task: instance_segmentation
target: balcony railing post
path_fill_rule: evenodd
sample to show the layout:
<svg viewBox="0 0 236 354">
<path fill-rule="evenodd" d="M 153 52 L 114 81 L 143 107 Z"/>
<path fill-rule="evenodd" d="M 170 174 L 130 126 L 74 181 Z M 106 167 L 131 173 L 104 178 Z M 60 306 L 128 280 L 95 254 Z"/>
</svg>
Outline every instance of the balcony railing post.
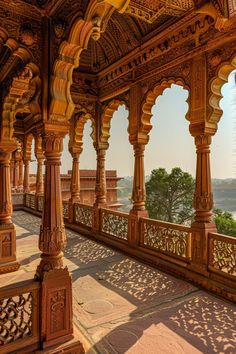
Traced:
<svg viewBox="0 0 236 354">
<path fill-rule="evenodd" d="M 7 143 L 0 143 L 0 205 L 0 273 L 5 273 L 19 269 L 19 264 L 16 260 L 16 237 L 14 224 L 13 224 L 11 219 L 12 209 L 11 184 L 10 177 L 10 164 L 11 152 L 15 149 L 14 142 Z"/>
<path fill-rule="evenodd" d="M 134 159 L 135 157 L 134 166 L 133 192 L 132 193 L 133 206 L 130 212 L 129 219 L 129 237 L 128 237 L 130 245 L 136 247 L 139 243 L 140 234 L 139 225 L 139 217 L 148 217 L 148 213 L 145 207 L 145 202 L 146 196 L 145 185 L 144 162 L 144 155 L 145 145 L 136 142 L 133 146 L 134 150 Z"/>
<path fill-rule="evenodd" d="M 207 128 L 203 125 L 190 125 L 190 131 L 195 139 L 197 160 L 196 163 L 196 176 L 194 200 L 193 204 L 195 209 L 195 214 L 194 221 L 191 226 L 192 234 L 192 259 L 191 266 L 194 270 L 207 275 L 208 273 L 208 236 L 209 232 L 216 232 L 216 227 L 212 220 L 213 197 L 211 181 L 210 162 L 210 152 L 211 136 L 215 133 L 214 129 Z"/>
<path fill-rule="evenodd" d="M 42 252 L 41 256 L 41 260 L 36 272 L 36 278 L 42 282 L 42 292 L 40 300 L 41 304 L 41 335 L 43 348 L 59 343 L 63 343 L 72 338 L 73 327 L 72 326 L 72 287 L 71 278 L 67 269 L 63 265 L 63 250 L 66 244 L 66 237 L 65 228 L 63 220 L 60 172 L 61 154 L 63 147 L 63 138 L 67 130 L 67 126 L 58 127 L 57 131 L 55 125 L 44 132 L 43 140 L 45 155 L 45 185 L 44 210 L 40 229 L 39 242 L 39 248 Z"/>
<path fill-rule="evenodd" d="M 79 203 L 80 201 L 80 172 L 79 159 L 82 152 L 82 145 L 78 144 L 69 147 L 70 152 L 73 160 L 72 169 L 71 181 L 70 188 L 71 196 L 69 200 L 69 217 L 68 219 L 70 223 L 74 223 L 74 203 Z"/>
</svg>

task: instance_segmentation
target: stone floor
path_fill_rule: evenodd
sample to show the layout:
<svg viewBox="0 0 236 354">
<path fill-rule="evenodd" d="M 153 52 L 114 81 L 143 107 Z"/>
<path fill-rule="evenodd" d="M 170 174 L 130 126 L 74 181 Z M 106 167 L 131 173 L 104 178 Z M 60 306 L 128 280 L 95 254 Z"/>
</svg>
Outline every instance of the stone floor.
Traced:
<svg viewBox="0 0 236 354">
<path fill-rule="evenodd" d="M 140 354 L 197 354 L 201 353 L 236 354 L 236 307 L 232 304 L 203 291 L 184 281 L 171 276 L 73 232 L 68 230 L 68 245 L 65 253 L 66 263 L 71 273 L 73 280 L 74 310 L 74 322 L 82 334 L 87 353 L 115 354 L 119 353 Z M 40 219 L 19 210 L 13 214 L 17 232 L 17 251 L 21 266 L 20 270 L 10 275 L 1 276 L 1 284 L 5 285 L 25 278 L 32 277 L 38 263 L 40 254 L 37 247 Z"/>
</svg>

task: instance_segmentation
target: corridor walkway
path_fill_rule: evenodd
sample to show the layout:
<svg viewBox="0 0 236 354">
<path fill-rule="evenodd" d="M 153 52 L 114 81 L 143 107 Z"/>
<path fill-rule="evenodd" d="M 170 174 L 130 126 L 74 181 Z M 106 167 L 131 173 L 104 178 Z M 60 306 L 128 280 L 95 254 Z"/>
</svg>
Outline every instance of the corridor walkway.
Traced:
<svg viewBox="0 0 236 354">
<path fill-rule="evenodd" d="M 236 354 L 236 307 L 232 304 L 203 291 L 184 281 L 173 277 L 124 255 L 76 233 L 68 230 L 68 244 L 65 252 L 66 262 L 73 279 L 73 285 L 75 324 L 83 334 L 85 346 L 88 354 L 96 353 L 107 354 L 123 353 L 136 354 L 195 354 L 203 353 Z M 37 245 L 40 223 L 40 219 L 25 212 L 19 211 L 14 213 L 13 219 L 17 229 L 17 257 L 21 264 L 20 271 L 2 276 L 1 286 L 14 282 L 32 277 L 39 261 L 40 254 Z"/>
</svg>

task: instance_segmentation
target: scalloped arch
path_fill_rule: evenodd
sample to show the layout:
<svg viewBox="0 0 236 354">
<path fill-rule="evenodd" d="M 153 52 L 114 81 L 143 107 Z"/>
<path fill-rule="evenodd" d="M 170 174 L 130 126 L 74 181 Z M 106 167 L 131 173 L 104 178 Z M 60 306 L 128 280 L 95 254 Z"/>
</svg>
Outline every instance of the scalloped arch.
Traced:
<svg viewBox="0 0 236 354">
<path fill-rule="evenodd" d="M 19 111 L 19 104 L 24 95 L 29 91 L 30 87 L 31 80 L 35 78 L 37 82 L 37 88 L 41 87 L 40 86 L 39 80 L 39 70 L 37 66 L 32 63 L 28 63 L 23 70 L 19 76 L 13 78 L 12 84 L 11 84 L 8 95 L 6 96 L 3 103 L 3 107 L 1 125 L 1 140 L 6 140 L 11 141 L 13 137 L 13 127 L 15 120 L 16 113 Z M 34 102 L 32 106 L 39 113 L 40 109 L 38 102 Z"/>
<path fill-rule="evenodd" d="M 105 108 L 102 114 L 101 119 L 101 134 L 100 139 L 101 143 L 103 143 L 107 144 L 110 136 L 111 119 L 112 119 L 114 112 L 118 110 L 119 106 L 124 105 L 125 105 L 126 110 L 128 109 L 125 101 L 118 99 L 113 99 L 113 100 L 109 102 L 109 103 Z"/>
<path fill-rule="evenodd" d="M 236 70 L 236 55 L 235 55 L 230 62 L 225 62 L 220 64 L 218 69 L 217 72 L 217 76 L 211 80 L 210 85 L 210 93 L 208 97 L 208 101 L 210 108 L 211 106 L 211 111 L 206 120 L 210 123 L 217 124 L 220 120 L 223 112 L 220 106 L 220 102 L 223 96 L 222 95 L 221 90 L 224 84 L 228 82 L 228 78 L 230 73 L 235 70 Z"/>
<path fill-rule="evenodd" d="M 170 78 L 162 80 L 162 81 L 154 85 L 152 89 L 148 91 L 143 102 L 142 106 L 141 125 L 140 123 L 139 133 L 144 134 L 146 137 L 148 143 L 149 138 L 148 136 L 152 128 L 151 119 L 153 115 L 152 113 L 152 109 L 158 96 L 162 95 L 164 91 L 166 88 L 170 88 L 172 84 L 175 84 L 181 86 L 189 91 L 189 87 L 182 78 L 178 78 L 170 77 Z M 186 114 L 186 119 L 188 119 L 188 111 Z M 186 102 L 188 103 L 189 101 L 189 96 Z"/>
<path fill-rule="evenodd" d="M 84 127 L 87 121 L 91 121 L 91 123 L 92 131 L 90 135 L 94 143 L 95 143 L 96 139 L 96 130 L 95 121 L 91 114 L 86 112 L 80 111 L 82 112 L 77 113 L 74 115 L 70 131 L 69 148 L 70 149 L 74 147 L 78 146 L 82 147 L 83 143 L 84 129 Z"/>
<path fill-rule="evenodd" d="M 33 134 L 31 133 L 28 134 L 24 136 L 23 149 L 23 158 L 27 160 L 31 160 L 32 144 L 33 139 L 35 139 Z"/>
<path fill-rule="evenodd" d="M 94 0 L 90 2 L 85 14 L 84 18 L 76 19 L 72 25 L 68 39 L 62 43 L 59 49 L 59 55 L 54 64 L 53 69 L 53 76 L 51 86 L 51 95 L 52 99 L 50 105 L 49 116 L 51 120 L 64 121 L 64 120 L 69 121 L 74 111 L 74 104 L 71 96 L 70 89 L 72 82 L 72 75 L 75 68 L 79 66 L 80 55 L 83 50 L 87 48 L 90 37 L 94 34 L 94 39 L 98 39 L 101 31 L 104 31 L 107 23 L 116 7 L 121 13 L 130 0 L 106 0 L 100 1 Z M 94 19 L 99 19 L 100 27 L 94 23 Z"/>
</svg>

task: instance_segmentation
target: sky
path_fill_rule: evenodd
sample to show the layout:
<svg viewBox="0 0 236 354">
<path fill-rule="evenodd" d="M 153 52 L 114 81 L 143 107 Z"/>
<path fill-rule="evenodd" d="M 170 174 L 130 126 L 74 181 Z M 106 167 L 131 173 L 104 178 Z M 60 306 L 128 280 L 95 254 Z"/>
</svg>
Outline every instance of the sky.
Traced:
<svg viewBox="0 0 236 354">
<path fill-rule="evenodd" d="M 188 91 L 177 85 L 172 85 L 171 88 L 167 88 L 162 95 L 158 97 L 152 110 L 153 116 L 151 122 L 153 127 L 150 133 L 150 137 L 148 145 L 146 146 L 144 162 L 145 168 L 145 175 L 149 175 L 154 168 L 165 167 L 169 173 L 172 168 L 178 166 L 195 177 L 196 152 L 195 151 L 194 139 L 189 132 L 189 122 L 184 118 L 189 106 L 186 102 L 188 95 Z M 223 86 L 222 91 L 223 97 L 220 104 L 223 110 L 223 114 L 218 126 L 218 131 L 212 140 L 211 151 L 211 170 L 212 178 L 236 178 L 236 101 L 234 98 L 236 94 L 236 87 L 233 73 L 231 73 L 227 83 Z M 128 139 L 128 111 L 126 111 L 124 106 L 120 106 L 117 112 L 114 113 L 111 123 L 111 127 L 109 143 L 109 148 L 106 155 L 106 169 L 116 169 L 119 176 L 124 177 L 133 175 L 134 162 L 133 151 Z M 83 145 L 83 150 L 80 160 L 80 169 L 96 169 L 96 155 L 90 135 L 91 133 L 91 123 L 88 121 L 85 126 Z M 65 173 L 72 167 L 72 160 L 68 148 L 68 136 L 64 140 L 64 150 L 62 156 L 62 165 L 61 172 Z M 34 173 L 36 170 L 36 161 L 30 165 L 30 172 Z M 33 153 L 31 158 L 35 159 Z"/>
</svg>

